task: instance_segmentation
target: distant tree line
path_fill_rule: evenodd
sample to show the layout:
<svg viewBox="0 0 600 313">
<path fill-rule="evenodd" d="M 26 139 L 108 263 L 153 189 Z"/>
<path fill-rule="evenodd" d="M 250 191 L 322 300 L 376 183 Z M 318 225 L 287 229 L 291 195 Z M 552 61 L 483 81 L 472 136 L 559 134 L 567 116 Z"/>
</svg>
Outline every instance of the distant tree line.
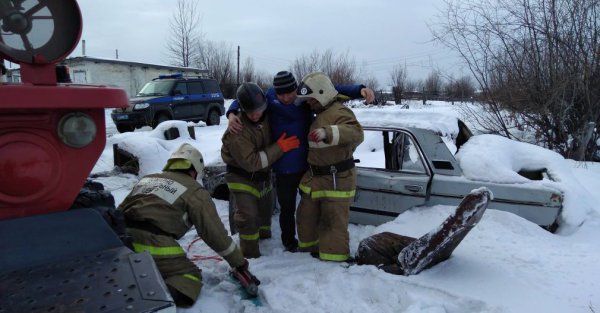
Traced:
<svg viewBox="0 0 600 313">
<path fill-rule="evenodd" d="M 476 100 L 483 110 L 463 105 L 466 115 L 483 130 L 519 140 L 525 140 L 561 153 L 565 157 L 581 160 L 592 158 L 597 148 L 594 142 L 598 137 L 596 127 L 600 121 L 600 0 L 446 0 L 439 22 L 431 27 L 435 39 L 459 53 L 472 75 L 455 78 L 434 70 L 423 80 L 410 80 L 406 67 L 400 64 L 390 69 L 391 92 L 382 90 L 374 77 L 364 77 L 357 68 L 355 60 L 347 53 L 336 54 L 332 50 L 316 51 L 296 58 L 288 68 L 300 79 L 309 72 L 322 71 L 328 74 L 336 84 L 363 83 L 375 90 L 381 100 L 392 100 L 399 104 L 403 99 Z M 252 59 L 246 58 L 238 72 L 237 57 L 232 46 L 225 43 L 206 40 L 200 31 L 196 1 L 179 0 L 170 25 L 171 34 L 166 47 L 171 64 L 207 69 L 219 82 L 226 97 L 233 98 L 238 82 L 255 81 L 264 88 L 270 87 L 273 74 L 256 71 Z M 524 134 L 534 133 L 534 139 L 524 138 Z"/>
<path fill-rule="evenodd" d="M 252 81 L 264 88 L 270 87 L 274 73 L 266 73 L 262 71 L 256 71 L 252 58 L 246 58 L 240 66 L 238 83 L 237 55 L 233 46 L 224 42 L 217 42 L 206 40 L 200 30 L 198 2 L 178 0 L 176 10 L 171 18 L 169 39 L 166 43 L 167 56 L 170 64 L 177 66 L 192 67 L 207 69 L 212 77 L 218 81 L 225 96 L 231 98 L 235 96 L 235 91 L 239 82 Z M 364 77 L 357 68 L 356 62 L 348 52 L 336 54 L 333 50 L 329 49 L 322 52 L 316 50 L 309 54 L 297 57 L 287 69 L 296 75 L 299 80 L 307 74 L 316 71 L 321 71 L 327 73 L 335 84 L 352 84 L 361 83 L 377 91 L 379 101 L 391 100 L 399 103 L 404 99 L 452 99 L 461 100 L 473 98 L 475 88 L 470 78 L 466 76 L 456 80 L 451 77 L 442 80 L 442 74 L 434 70 L 424 81 L 418 80 L 409 80 L 406 68 L 400 65 L 390 69 L 390 80 L 388 84 L 392 86 L 392 95 L 381 89 L 378 80 L 373 77 Z"/>
</svg>

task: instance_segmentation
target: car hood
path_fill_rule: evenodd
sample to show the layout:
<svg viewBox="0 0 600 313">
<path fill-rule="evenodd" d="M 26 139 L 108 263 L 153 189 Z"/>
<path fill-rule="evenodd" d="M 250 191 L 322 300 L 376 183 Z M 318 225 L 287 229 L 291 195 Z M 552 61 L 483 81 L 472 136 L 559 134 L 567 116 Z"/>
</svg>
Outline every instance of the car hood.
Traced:
<svg viewBox="0 0 600 313">
<path fill-rule="evenodd" d="M 127 108 L 119 108 L 114 110 L 114 112 L 120 113 L 121 112 L 132 112 L 133 110 L 134 105 L 141 103 L 150 101 L 150 100 L 158 98 L 157 96 L 152 96 L 148 97 L 134 97 L 129 99 L 129 103 Z"/>
<path fill-rule="evenodd" d="M 129 103 L 132 105 L 149 101 L 150 100 L 160 97 L 161 96 L 149 96 L 147 97 L 134 97 L 129 99 Z"/>
</svg>

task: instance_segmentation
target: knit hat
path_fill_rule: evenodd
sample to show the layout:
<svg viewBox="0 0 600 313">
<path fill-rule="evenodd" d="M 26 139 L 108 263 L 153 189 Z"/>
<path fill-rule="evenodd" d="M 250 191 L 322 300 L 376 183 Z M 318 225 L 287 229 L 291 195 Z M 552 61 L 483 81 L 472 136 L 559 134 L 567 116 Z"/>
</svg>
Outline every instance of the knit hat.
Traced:
<svg viewBox="0 0 600 313">
<path fill-rule="evenodd" d="M 275 76 L 273 80 L 273 84 L 276 94 L 282 94 L 289 93 L 297 89 L 297 82 L 294 76 L 290 72 L 286 71 L 279 71 Z"/>
</svg>

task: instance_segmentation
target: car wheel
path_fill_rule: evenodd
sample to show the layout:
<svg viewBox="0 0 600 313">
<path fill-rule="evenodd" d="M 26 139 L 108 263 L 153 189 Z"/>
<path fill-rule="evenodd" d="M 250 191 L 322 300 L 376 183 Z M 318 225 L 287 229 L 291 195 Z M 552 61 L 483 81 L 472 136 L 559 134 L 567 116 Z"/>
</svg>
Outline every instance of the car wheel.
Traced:
<svg viewBox="0 0 600 313">
<path fill-rule="evenodd" d="M 216 109 L 211 109 L 209 113 L 206 122 L 207 126 L 215 125 L 219 125 L 220 123 L 220 116 Z"/>
<path fill-rule="evenodd" d="M 133 126 L 129 125 L 116 125 L 117 130 L 119 133 L 132 132 L 135 128 Z"/>
<path fill-rule="evenodd" d="M 168 115 L 164 114 L 160 114 L 155 117 L 154 122 L 153 129 L 155 128 L 161 123 L 165 121 L 170 120 L 170 117 Z"/>
</svg>

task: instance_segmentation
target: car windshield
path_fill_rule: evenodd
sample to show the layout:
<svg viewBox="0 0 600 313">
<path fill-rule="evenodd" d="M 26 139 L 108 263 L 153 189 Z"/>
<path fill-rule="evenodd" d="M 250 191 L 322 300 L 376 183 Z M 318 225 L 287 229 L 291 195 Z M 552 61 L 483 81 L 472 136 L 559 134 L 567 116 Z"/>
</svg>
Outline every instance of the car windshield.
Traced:
<svg viewBox="0 0 600 313">
<path fill-rule="evenodd" d="M 142 89 L 138 92 L 137 96 L 141 97 L 148 96 L 165 96 L 169 95 L 171 89 L 175 81 L 170 80 L 168 81 L 153 81 L 146 83 Z"/>
</svg>

